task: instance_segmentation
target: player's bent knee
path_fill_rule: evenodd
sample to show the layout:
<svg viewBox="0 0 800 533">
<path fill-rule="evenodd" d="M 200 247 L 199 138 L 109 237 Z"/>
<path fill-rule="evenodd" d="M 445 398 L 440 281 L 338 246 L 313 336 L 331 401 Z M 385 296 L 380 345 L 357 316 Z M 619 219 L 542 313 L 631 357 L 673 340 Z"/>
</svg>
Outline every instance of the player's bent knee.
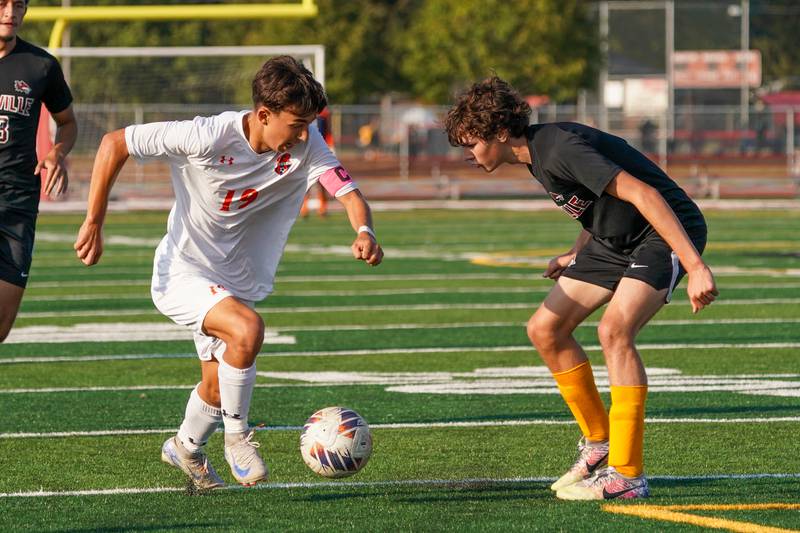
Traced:
<svg viewBox="0 0 800 533">
<path fill-rule="evenodd" d="M 234 347 L 235 351 L 246 358 L 254 360 L 263 345 L 264 335 L 264 323 L 260 316 L 255 313 L 242 318 L 233 339 Z"/>
<path fill-rule="evenodd" d="M 630 329 L 621 325 L 614 321 L 601 320 L 597 329 L 598 339 L 601 345 L 605 349 L 613 349 L 628 346 L 633 344 L 634 336 Z"/>
<path fill-rule="evenodd" d="M 528 338 L 532 343 L 540 352 L 552 350 L 557 346 L 559 337 L 557 329 L 551 320 L 545 320 L 534 314 L 528 322 L 526 327 Z"/>
</svg>

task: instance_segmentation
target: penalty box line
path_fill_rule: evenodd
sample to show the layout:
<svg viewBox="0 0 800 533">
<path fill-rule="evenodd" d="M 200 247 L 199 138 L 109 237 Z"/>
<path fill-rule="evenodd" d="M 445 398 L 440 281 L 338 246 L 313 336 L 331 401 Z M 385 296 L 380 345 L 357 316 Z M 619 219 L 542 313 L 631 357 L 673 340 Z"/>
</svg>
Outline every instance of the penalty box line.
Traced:
<svg viewBox="0 0 800 533">
<path fill-rule="evenodd" d="M 518 478 L 484 478 L 396 480 L 363 482 L 345 481 L 337 482 L 331 481 L 309 482 L 263 483 L 247 488 L 236 485 L 229 485 L 218 490 L 283 490 L 304 489 L 400 487 L 407 486 L 427 486 L 458 487 L 523 484 L 527 483 L 546 484 L 552 483 L 556 478 L 552 477 L 520 477 Z M 148 488 L 128 488 L 94 489 L 63 491 L 37 491 L 0 493 L 0 498 L 28 498 L 129 495 L 164 493 L 178 493 L 187 491 L 186 487 L 150 487 Z M 650 481 L 710 481 L 772 479 L 800 479 L 800 473 L 757 473 L 755 474 L 729 474 L 686 476 L 647 476 Z"/>
</svg>

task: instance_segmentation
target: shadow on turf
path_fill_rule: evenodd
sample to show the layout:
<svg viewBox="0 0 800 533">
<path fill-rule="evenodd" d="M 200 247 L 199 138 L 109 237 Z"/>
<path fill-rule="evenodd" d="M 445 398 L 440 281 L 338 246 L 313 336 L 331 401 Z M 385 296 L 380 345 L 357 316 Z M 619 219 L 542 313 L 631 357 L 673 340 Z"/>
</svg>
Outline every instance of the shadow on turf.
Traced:
<svg viewBox="0 0 800 533">
<path fill-rule="evenodd" d="M 145 532 L 152 531 L 192 531 L 201 528 L 218 528 L 223 524 L 212 522 L 206 523 L 167 524 L 145 526 L 129 526 L 97 527 L 74 529 L 65 529 L 55 530 L 59 533 L 98 533 L 96 532 L 111 533 Z"/>
<path fill-rule="evenodd" d="M 537 483 L 521 483 L 517 484 L 485 482 L 477 483 L 459 483 L 455 482 L 429 486 L 391 487 L 391 493 L 386 486 L 382 491 L 371 490 L 367 491 L 360 490 L 351 492 L 317 493 L 302 497 L 294 498 L 294 501 L 321 502 L 381 497 L 408 503 L 426 503 L 440 501 L 452 502 L 457 501 L 503 501 L 536 499 L 541 500 L 549 500 L 554 498 L 553 492 L 549 490 L 549 484 Z"/>
<path fill-rule="evenodd" d="M 746 415 L 753 416 L 754 410 L 753 405 L 743 405 L 741 406 L 723 406 L 715 407 L 711 406 L 689 407 L 672 407 L 664 409 L 648 409 L 647 416 L 652 417 L 679 418 L 683 416 L 692 415 L 696 415 L 700 418 L 706 418 L 710 415 Z M 759 405 L 757 412 L 760 417 L 769 412 L 777 412 L 789 417 L 795 413 L 797 408 L 795 403 L 794 405 L 788 403 L 783 405 Z M 749 416 L 744 416 L 741 418 L 746 418 Z"/>
</svg>

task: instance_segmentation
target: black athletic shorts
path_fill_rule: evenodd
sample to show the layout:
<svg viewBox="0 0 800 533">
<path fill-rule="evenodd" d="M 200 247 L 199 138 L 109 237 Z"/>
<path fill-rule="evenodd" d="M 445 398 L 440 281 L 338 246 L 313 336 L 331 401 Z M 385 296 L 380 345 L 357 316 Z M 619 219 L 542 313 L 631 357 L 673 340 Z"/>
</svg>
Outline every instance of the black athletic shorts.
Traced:
<svg viewBox="0 0 800 533">
<path fill-rule="evenodd" d="M 572 264 L 563 271 L 563 276 L 600 286 L 614 291 L 623 277 L 636 279 L 644 282 L 659 290 L 668 289 L 666 301 L 670 301 L 672 292 L 686 272 L 669 246 L 656 232 L 652 231 L 631 253 L 625 254 L 608 247 L 596 239 L 592 239 L 580 250 Z M 707 228 L 703 226 L 687 230 L 687 234 L 699 253 L 703 253 L 707 239 Z"/>
<path fill-rule="evenodd" d="M 32 260 L 36 219 L 36 214 L 22 211 L 12 210 L 0 207 L 0 279 L 25 289 Z"/>
</svg>

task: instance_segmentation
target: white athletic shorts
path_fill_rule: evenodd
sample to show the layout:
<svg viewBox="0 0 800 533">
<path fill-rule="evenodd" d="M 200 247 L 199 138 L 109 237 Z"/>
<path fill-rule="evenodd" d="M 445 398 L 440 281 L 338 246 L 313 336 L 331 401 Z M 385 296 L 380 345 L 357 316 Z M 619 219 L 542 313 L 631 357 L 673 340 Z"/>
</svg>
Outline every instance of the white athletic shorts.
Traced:
<svg viewBox="0 0 800 533">
<path fill-rule="evenodd" d="M 217 360 L 221 360 L 226 347 L 225 343 L 221 339 L 205 334 L 202 328 L 207 313 L 218 303 L 225 298 L 233 296 L 224 286 L 201 274 L 189 272 L 177 274 L 173 272 L 168 274 L 159 273 L 157 266 L 154 270 L 151 287 L 151 295 L 154 303 L 158 310 L 176 323 L 187 327 L 192 331 L 198 357 L 204 361 L 210 361 L 213 355 Z M 243 300 L 238 300 L 254 309 L 254 302 Z"/>
</svg>

